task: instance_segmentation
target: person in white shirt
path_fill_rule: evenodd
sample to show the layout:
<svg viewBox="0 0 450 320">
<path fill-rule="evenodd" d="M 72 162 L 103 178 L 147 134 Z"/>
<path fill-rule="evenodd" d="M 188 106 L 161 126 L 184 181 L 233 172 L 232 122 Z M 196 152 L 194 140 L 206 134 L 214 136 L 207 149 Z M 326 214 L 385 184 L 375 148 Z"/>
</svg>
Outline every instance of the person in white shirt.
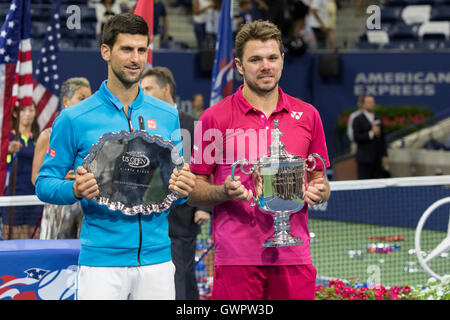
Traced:
<svg viewBox="0 0 450 320">
<path fill-rule="evenodd" d="M 194 31 L 196 37 L 197 43 L 198 48 L 201 48 L 205 46 L 206 34 L 206 24 L 207 18 L 208 12 L 207 14 L 208 9 L 214 8 L 214 2 L 210 0 L 192 0 L 192 12 Z"/>
<path fill-rule="evenodd" d="M 214 6 L 206 11 L 206 24 L 205 28 L 206 34 L 206 46 L 211 49 L 215 48 L 217 36 L 220 17 L 220 13 L 222 0 L 215 0 L 214 2 Z"/>
<path fill-rule="evenodd" d="M 311 0 L 310 6 L 309 21 L 311 27 L 313 31 L 315 36 L 318 49 L 325 49 L 328 35 L 330 29 L 328 26 L 328 4 L 329 0 Z"/>
</svg>

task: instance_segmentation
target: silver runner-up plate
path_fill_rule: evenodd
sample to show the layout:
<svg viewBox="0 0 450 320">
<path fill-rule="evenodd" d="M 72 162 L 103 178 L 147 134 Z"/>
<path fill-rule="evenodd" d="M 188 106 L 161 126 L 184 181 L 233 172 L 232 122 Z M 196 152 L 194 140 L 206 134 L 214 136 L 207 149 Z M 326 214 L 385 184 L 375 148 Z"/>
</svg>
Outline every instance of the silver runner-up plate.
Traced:
<svg viewBox="0 0 450 320">
<path fill-rule="evenodd" d="M 184 163 L 183 157 L 179 156 L 179 151 L 173 142 L 162 139 L 160 135 L 151 135 L 144 130 L 136 130 L 132 131 L 121 131 L 117 133 L 105 133 L 96 144 L 92 146 L 88 155 L 83 161 L 83 166 L 88 172 L 93 173 L 100 191 L 99 195 L 92 200 L 101 205 L 105 205 L 112 210 L 118 210 L 127 215 L 134 215 L 140 212 L 144 214 L 158 213 L 167 210 L 179 196 L 168 189 L 170 177 L 175 167 L 181 170 Z"/>
</svg>

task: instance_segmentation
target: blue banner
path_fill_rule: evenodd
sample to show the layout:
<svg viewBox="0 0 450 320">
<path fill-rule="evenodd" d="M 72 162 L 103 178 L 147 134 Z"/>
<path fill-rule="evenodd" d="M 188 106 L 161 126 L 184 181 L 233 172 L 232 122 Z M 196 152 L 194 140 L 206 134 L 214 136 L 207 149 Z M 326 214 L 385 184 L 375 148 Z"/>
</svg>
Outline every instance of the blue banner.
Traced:
<svg viewBox="0 0 450 320">
<path fill-rule="evenodd" d="M 233 73 L 234 67 L 233 54 L 233 50 L 232 27 L 230 5 L 231 1 L 223 1 L 221 7 L 220 18 L 219 22 L 215 56 L 212 74 L 212 82 L 211 89 L 210 106 L 214 105 L 233 92 Z"/>
</svg>

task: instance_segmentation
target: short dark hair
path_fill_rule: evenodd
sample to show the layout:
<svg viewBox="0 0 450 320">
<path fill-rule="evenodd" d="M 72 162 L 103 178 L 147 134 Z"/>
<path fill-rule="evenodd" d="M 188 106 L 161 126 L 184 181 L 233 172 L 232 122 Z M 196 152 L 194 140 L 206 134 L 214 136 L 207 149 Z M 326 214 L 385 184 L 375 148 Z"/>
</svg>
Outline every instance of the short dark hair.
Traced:
<svg viewBox="0 0 450 320">
<path fill-rule="evenodd" d="M 146 22 L 141 16 L 131 13 L 123 13 L 121 14 L 115 15 L 108 19 L 103 28 L 102 43 L 107 45 L 112 48 L 116 41 L 118 34 L 122 33 L 127 34 L 135 34 L 144 35 L 148 37 L 148 43 L 149 41 L 149 30 L 148 26 Z"/>
<path fill-rule="evenodd" d="M 358 108 L 360 108 L 364 105 L 365 101 L 366 98 L 368 97 L 372 97 L 372 96 L 367 94 L 363 94 L 358 97 L 357 104 Z"/>
<path fill-rule="evenodd" d="M 236 56 L 240 59 L 242 59 L 245 45 L 248 41 L 253 40 L 260 40 L 264 42 L 269 40 L 273 40 L 277 41 L 281 55 L 284 51 L 282 39 L 281 32 L 277 26 L 269 21 L 257 20 L 251 23 L 242 25 L 235 38 L 235 46 Z"/>
<path fill-rule="evenodd" d="M 162 88 L 166 86 L 168 84 L 170 88 L 170 92 L 173 99 L 175 99 L 176 91 L 176 85 L 173 74 L 172 73 L 168 68 L 157 66 L 159 67 L 154 67 L 149 69 L 141 75 L 141 80 L 146 77 L 150 76 L 154 76 L 158 85 Z"/>
</svg>

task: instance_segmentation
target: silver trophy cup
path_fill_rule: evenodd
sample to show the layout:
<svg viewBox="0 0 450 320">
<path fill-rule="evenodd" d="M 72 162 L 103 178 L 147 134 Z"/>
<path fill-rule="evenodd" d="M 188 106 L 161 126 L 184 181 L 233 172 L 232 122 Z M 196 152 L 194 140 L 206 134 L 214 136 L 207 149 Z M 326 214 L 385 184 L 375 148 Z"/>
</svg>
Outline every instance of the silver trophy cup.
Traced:
<svg viewBox="0 0 450 320">
<path fill-rule="evenodd" d="M 244 174 L 252 174 L 255 188 L 255 194 L 251 206 L 257 206 L 262 211 L 273 214 L 274 220 L 274 234 L 263 243 L 263 247 L 279 247 L 299 245 L 304 243 L 303 240 L 295 236 L 290 233 L 290 214 L 301 210 L 304 205 L 304 192 L 306 188 L 305 181 L 305 172 L 314 170 L 316 166 L 316 158 L 319 158 L 323 165 L 323 175 L 325 175 L 326 166 L 324 158 L 315 153 L 308 156 L 307 160 L 297 155 L 289 154 L 285 151 L 285 146 L 280 140 L 282 133 L 278 128 L 278 121 L 274 120 L 275 129 L 271 132 L 272 140 L 270 148 L 270 154 L 250 163 L 247 159 L 241 159 L 232 164 L 231 171 L 231 177 L 235 181 L 235 169 L 240 164 L 240 171 Z M 312 162 L 312 167 L 308 166 L 307 161 Z M 250 167 L 247 171 L 244 167 L 250 165 Z"/>
</svg>

